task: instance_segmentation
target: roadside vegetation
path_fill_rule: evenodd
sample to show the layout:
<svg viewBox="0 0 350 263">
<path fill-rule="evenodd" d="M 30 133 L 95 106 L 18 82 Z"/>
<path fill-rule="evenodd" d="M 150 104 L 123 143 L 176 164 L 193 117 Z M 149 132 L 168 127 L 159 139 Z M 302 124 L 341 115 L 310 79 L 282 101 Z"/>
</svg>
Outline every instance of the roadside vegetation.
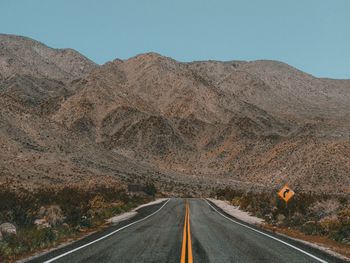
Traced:
<svg viewBox="0 0 350 263">
<path fill-rule="evenodd" d="M 243 210 L 247 211 L 256 216 L 264 219 L 270 225 L 274 227 L 293 229 L 301 232 L 307 235 L 312 235 L 323 236 L 344 244 L 350 244 L 350 206 L 349 197 L 343 196 L 337 196 L 328 194 L 300 193 L 296 194 L 287 204 L 277 196 L 277 191 L 257 193 L 251 192 L 246 192 L 228 188 L 215 191 L 211 196 L 219 199 L 229 201 L 231 205 L 238 206 Z"/>
<path fill-rule="evenodd" d="M 43 189 L 33 192 L 23 189 L 14 191 L 4 187 L 0 187 L 0 262 L 13 262 L 21 256 L 30 254 L 41 249 L 52 247 L 65 240 L 76 237 L 105 225 L 107 219 L 116 215 L 130 210 L 141 204 L 153 200 L 156 192 L 156 189 L 152 183 L 148 183 L 137 192 L 131 192 L 119 186 L 99 186 L 92 189 L 74 188 L 69 187 L 58 189 Z"/>
</svg>

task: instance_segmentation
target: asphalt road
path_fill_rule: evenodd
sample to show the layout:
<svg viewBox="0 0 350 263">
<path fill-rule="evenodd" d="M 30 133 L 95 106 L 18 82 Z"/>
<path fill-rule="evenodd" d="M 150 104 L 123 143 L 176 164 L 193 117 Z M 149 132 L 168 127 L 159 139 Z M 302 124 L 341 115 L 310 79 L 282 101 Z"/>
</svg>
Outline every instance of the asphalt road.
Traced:
<svg viewBox="0 0 350 263">
<path fill-rule="evenodd" d="M 31 261 L 32 262 L 96 262 L 100 263 L 109 262 L 154 262 L 181 263 L 181 255 L 187 251 L 191 250 L 193 262 L 197 263 L 216 262 L 214 263 L 238 262 L 344 262 L 323 252 L 300 243 L 254 228 L 228 216 L 218 208 L 202 199 L 188 199 L 189 215 L 187 220 L 185 200 L 181 199 L 170 199 L 168 202 L 145 208 L 133 219 L 126 221 L 71 245 L 57 250 Z M 183 245 L 185 232 L 190 244 Z M 192 261 L 187 257 L 188 262 Z"/>
</svg>

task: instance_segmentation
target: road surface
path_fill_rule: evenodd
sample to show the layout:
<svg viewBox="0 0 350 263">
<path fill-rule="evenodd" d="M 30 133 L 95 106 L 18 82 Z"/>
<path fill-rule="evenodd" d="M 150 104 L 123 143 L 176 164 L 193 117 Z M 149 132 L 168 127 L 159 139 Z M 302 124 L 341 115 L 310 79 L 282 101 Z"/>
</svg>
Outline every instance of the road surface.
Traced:
<svg viewBox="0 0 350 263">
<path fill-rule="evenodd" d="M 230 217 L 218 208 L 202 199 L 171 199 L 164 203 L 141 209 L 139 214 L 133 219 L 126 221 L 71 245 L 57 250 L 29 262 L 85 262 L 96 262 L 100 263 L 111 262 L 157 262 L 178 263 L 191 262 L 200 263 L 213 262 L 217 263 L 234 262 L 293 262 L 297 263 L 304 262 L 344 262 L 323 252 L 294 241 L 256 229 Z"/>
</svg>

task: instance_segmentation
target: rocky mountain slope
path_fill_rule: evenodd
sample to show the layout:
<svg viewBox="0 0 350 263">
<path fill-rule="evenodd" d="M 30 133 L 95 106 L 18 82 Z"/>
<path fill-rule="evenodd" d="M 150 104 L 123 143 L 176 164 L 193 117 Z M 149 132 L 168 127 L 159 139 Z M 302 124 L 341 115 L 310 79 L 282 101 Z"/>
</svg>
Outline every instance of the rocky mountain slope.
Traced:
<svg viewBox="0 0 350 263">
<path fill-rule="evenodd" d="M 39 42 L 25 37 L 10 35 L 0 34 L 0 79 L 4 79 L 16 75 L 30 75 L 36 77 L 42 77 L 50 79 L 61 80 L 61 81 L 79 77 L 95 68 L 96 64 L 72 49 L 52 49 Z"/>
<path fill-rule="evenodd" d="M 228 62 L 210 61 L 182 63 L 155 53 L 142 54 L 127 60 L 114 60 L 99 67 L 75 51 L 52 49 L 28 38 L 5 35 L 0 35 L 0 139 L 1 145 L 0 164 L 2 168 L 1 181 L 13 179 L 17 184 L 31 185 L 51 183 L 62 184 L 70 182 L 109 180 L 119 180 L 130 182 L 153 180 L 165 191 L 207 191 L 216 186 L 233 185 L 243 188 L 275 188 L 286 182 L 298 190 L 350 192 L 350 80 L 333 80 L 316 78 L 283 63 L 274 61 L 232 61 Z"/>
</svg>

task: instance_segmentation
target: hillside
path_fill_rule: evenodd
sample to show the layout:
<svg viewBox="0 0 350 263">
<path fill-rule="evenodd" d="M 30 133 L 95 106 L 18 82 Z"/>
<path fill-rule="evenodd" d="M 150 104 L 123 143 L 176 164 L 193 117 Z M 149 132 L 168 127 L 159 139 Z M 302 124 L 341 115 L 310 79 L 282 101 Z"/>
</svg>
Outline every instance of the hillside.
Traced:
<svg viewBox="0 0 350 263">
<path fill-rule="evenodd" d="M 281 62 L 271 61 L 231 61 L 227 62 L 205 61 L 182 63 L 155 53 L 142 54 L 126 60 L 115 60 L 99 66 L 73 50 L 52 49 L 36 41 L 16 36 L 0 35 L 0 139 L 2 150 L 0 156 L 1 173 L 0 181 L 12 180 L 15 185 L 35 187 L 35 185 L 76 183 L 89 181 L 120 180 L 126 182 L 155 181 L 159 187 L 166 191 L 183 191 L 206 192 L 217 186 L 232 185 L 242 188 L 275 188 L 286 182 L 297 190 L 350 192 L 350 80 L 336 80 L 316 78 Z"/>
<path fill-rule="evenodd" d="M 15 75 L 30 75 L 36 77 L 41 77 L 58 80 L 68 80 L 73 78 L 77 78 L 91 71 L 97 65 L 73 49 L 56 49 L 50 48 L 40 42 L 24 37 L 12 35 L 0 34 L 0 80 Z"/>
</svg>

